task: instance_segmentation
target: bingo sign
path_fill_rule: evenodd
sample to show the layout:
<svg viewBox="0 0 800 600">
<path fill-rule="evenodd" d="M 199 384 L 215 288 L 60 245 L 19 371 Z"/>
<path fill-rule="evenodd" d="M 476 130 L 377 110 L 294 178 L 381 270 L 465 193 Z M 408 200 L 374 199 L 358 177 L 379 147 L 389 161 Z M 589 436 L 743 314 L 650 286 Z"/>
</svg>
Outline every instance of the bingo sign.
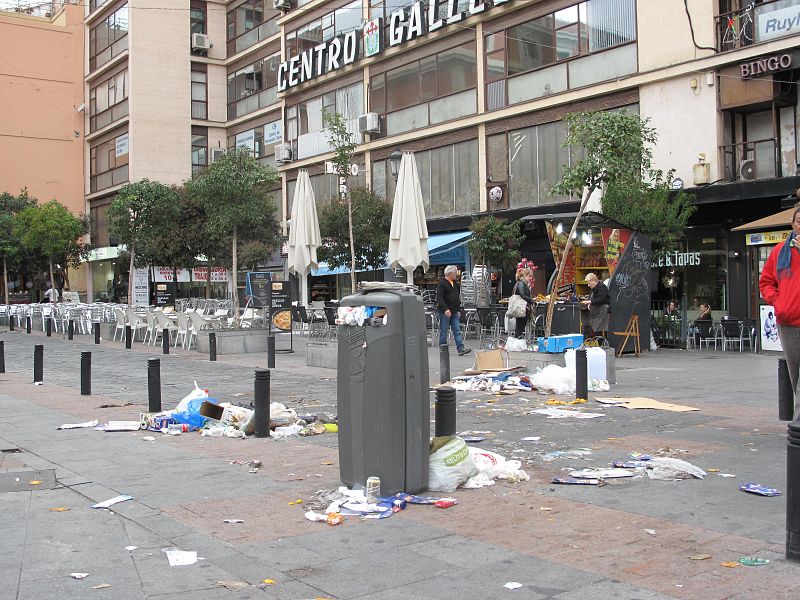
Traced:
<svg viewBox="0 0 800 600">
<path fill-rule="evenodd" d="M 228 282 L 229 278 L 227 269 L 223 267 L 213 267 L 211 270 L 211 283 L 224 283 Z M 207 282 L 209 278 L 208 271 L 209 271 L 208 267 L 198 267 L 193 269 L 192 270 L 192 281 L 197 282 Z"/>
</svg>

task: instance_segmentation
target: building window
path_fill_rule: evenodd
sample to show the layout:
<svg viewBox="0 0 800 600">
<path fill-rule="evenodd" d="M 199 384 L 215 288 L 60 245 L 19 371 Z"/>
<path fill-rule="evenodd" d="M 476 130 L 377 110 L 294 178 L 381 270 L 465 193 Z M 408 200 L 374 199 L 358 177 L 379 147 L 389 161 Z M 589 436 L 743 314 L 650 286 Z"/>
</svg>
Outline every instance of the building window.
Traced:
<svg viewBox="0 0 800 600">
<path fill-rule="evenodd" d="M 95 248 L 110 246 L 109 232 L 108 229 L 109 222 L 108 217 L 108 209 L 111 204 L 106 204 L 99 206 L 94 206 L 90 207 L 90 243 Z"/>
<path fill-rule="evenodd" d="M 227 146 L 229 149 L 240 148 L 246 148 L 251 151 L 254 157 L 264 164 L 276 167 L 277 165 L 274 158 L 274 149 L 276 144 L 281 143 L 283 139 L 282 130 L 282 120 L 275 120 L 248 130 L 241 131 L 227 138 Z"/>
<path fill-rule="evenodd" d="M 207 5 L 205 1 L 192 0 L 190 10 L 190 33 L 206 34 L 207 30 Z"/>
<path fill-rule="evenodd" d="M 280 11 L 272 9 L 272 0 L 245 0 L 227 12 L 227 48 L 229 56 L 240 52 L 269 37 L 278 34 L 280 30 L 277 24 L 277 20 L 281 15 Z"/>
<path fill-rule="evenodd" d="M 95 143 L 90 150 L 90 192 L 92 193 L 124 183 L 128 181 L 129 138 L 127 131 Z"/>
<path fill-rule="evenodd" d="M 207 66 L 204 64 L 192 64 L 191 77 L 191 117 L 194 119 L 207 119 Z"/>
<path fill-rule="evenodd" d="M 635 0 L 589 0 L 486 36 L 485 41 L 485 58 L 486 102 L 488 110 L 495 110 L 516 103 L 618 77 L 635 72 L 637 65 L 636 47 L 628 44 L 636 40 L 636 17 Z M 605 56 L 592 56 L 604 51 L 610 51 Z"/>
<path fill-rule="evenodd" d="M 128 70 L 126 69 L 113 75 L 91 89 L 89 95 L 90 132 L 94 132 L 128 115 Z"/>
<path fill-rule="evenodd" d="M 228 75 L 227 84 L 228 119 L 232 120 L 274 104 L 278 101 L 277 94 L 277 68 L 280 61 L 280 53 L 275 53 Z"/>
<path fill-rule="evenodd" d="M 191 159 L 192 167 L 192 176 L 198 175 L 204 171 L 208 164 L 208 127 L 192 126 L 192 133 Z"/>
<path fill-rule="evenodd" d="M 128 6 L 126 3 L 89 31 L 89 44 L 90 72 L 95 70 L 128 48 L 128 41 L 127 37 L 129 24 L 128 15 Z"/>
<path fill-rule="evenodd" d="M 90 0 L 89 6 L 90 8 L 90 14 L 99 8 L 107 4 L 110 0 Z"/>
<path fill-rule="evenodd" d="M 320 44 L 361 26 L 362 22 L 362 11 L 361 0 L 355 0 L 347 5 L 310 22 L 286 34 L 287 57 L 295 56 Z"/>
</svg>

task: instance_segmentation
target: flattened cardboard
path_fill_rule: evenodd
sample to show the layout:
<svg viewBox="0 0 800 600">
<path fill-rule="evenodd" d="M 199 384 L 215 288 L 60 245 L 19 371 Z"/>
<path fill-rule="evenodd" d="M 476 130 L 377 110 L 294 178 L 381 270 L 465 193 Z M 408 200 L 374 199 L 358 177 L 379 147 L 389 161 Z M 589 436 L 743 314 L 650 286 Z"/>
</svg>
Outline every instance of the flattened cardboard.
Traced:
<svg viewBox="0 0 800 600">
<path fill-rule="evenodd" d="M 673 412 L 685 412 L 698 411 L 702 409 L 694 407 L 663 402 L 654 399 L 642 397 L 620 398 L 598 398 L 595 399 L 601 402 L 610 403 L 607 401 L 616 401 L 612 405 L 623 407 L 630 409 L 652 409 L 665 410 Z"/>
</svg>

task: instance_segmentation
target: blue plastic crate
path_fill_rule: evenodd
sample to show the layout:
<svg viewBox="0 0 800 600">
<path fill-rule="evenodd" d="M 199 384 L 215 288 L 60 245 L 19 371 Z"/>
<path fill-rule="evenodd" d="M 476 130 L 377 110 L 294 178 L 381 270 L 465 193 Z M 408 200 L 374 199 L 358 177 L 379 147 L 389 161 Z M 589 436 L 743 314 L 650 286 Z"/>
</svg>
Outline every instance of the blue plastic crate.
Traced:
<svg viewBox="0 0 800 600">
<path fill-rule="evenodd" d="M 581 346 L 584 340 L 584 336 L 580 334 L 569 334 L 565 335 L 551 336 L 547 338 L 541 337 L 537 337 L 538 351 L 548 353 L 557 353 L 564 352 L 569 349 L 576 349 Z"/>
</svg>

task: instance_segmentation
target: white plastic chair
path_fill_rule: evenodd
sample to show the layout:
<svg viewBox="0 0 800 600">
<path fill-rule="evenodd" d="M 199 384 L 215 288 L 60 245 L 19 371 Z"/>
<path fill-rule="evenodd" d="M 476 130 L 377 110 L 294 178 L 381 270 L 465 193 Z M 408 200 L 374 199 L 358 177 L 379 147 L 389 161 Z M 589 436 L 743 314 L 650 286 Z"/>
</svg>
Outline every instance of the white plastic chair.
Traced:
<svg viewBox="0 0 800 600">
<path fill-rule="evenodd" d="M 175 338 L 175 345 L 176 349 L 181 336 L 183 336 L 182 348 L 187 349 L 187 341 L 188 343 L 188 347 L 191 347 L 192 336 L 196 336 L 196 332 L 194 331 L 187 315 L 181 312 L 177 312 L 177 332 Z"/>
<path fill-rule="evenodd" d="M 158 309 L 154 309 L 153 314 L 155 321 L 155 334 L 153 342 L 155 344 L 159 335 L 163 335 L 163 330 L 167 329 L 167 335 L 171 336 L 173 333 L 177 334 L 178 326 L 174 323 L 162 312 Z M 171 337 L 170 342 L 171 344 Z"/>
<path fill-rule="evenodd" d="M 125 313 L 122 309 L 118 308 L 113 308 L 112 311 L 116 321 L 116 326 L 112 337 L 112 341 L 116 341 L 117 332 L 120 332 L 120 340 L 122 340 L 124 335 L 126 321 L 127 319 Z"/>
<path fill-rule="evenodd" d="M 125 313 L 128 323 L 132 330 L 132 340 L 135 340 L 137 332 L 141 330 L 147 330 L 149 324 L 145 320 L 129 307 L 125 309 Z M 144 332 L 141 336 L 145 336 Z"/>
</svg>

